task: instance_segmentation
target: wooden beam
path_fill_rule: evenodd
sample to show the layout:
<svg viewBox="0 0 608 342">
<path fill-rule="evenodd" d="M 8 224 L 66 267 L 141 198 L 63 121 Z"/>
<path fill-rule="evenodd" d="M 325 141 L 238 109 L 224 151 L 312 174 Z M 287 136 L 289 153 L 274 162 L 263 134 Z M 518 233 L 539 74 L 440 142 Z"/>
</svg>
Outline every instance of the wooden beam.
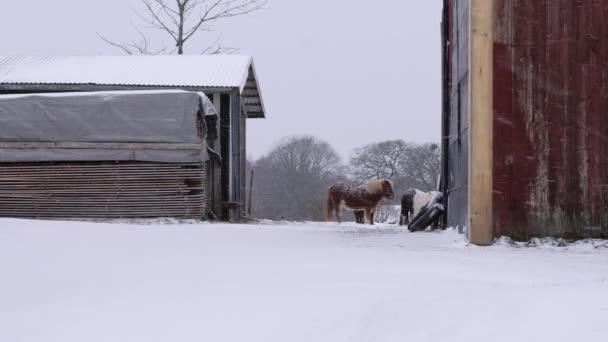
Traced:
<svg viewBox="0 0 608 342">
<path fill-rule="evenodd" d="M 209 212 L 212 219 L 218 220 L 222 210 L 220 205 L 221 199 L 221 171 L 222 169 L 219 161 L 212 158 L 207 162 L 209 187 L 208 191 L 209 205 Z M 218 117 L 215 124 L 216 136 L 214 141 L 208 143 L 216 152 L 221 153 L 221 148 L 220 144 L 221 140 L 221 131 L 220 127 L 221 119 L 221 93 L 213 93 L 213 103 L 218 114 Z"/>
<path fill-rule="evenodd" d="M 241 196 L 241 134 L 242 130 L 241 121 L 241 102 L 240 93 L 237 91 L 233 91 L 231 95 L 230 112 L 231 138 L 231 195 L 231 201 L 234 202 L 242 203 Z M 230 215 L 231 220 L 238 221 L 241 219 L 240 210 L 231 210 Z"/>
<path fill-rule="evenodd" d="M 241 111 L 239 119 L 239 173 L 240 171 L 239 181 L 240 189 L 239 194 L 240 202 L 244 204 L 246 203 L 246 197 L 247 187 L 246 182 L 247 178 L 246 165 L 247 162 L 246 157 L 247 153 L 246 144 L 247 118 L 248 116 L 245 111 Z M 241 219 L 245 211 L 245 207 L 243 207 L 239 214 Z"/>
<path fill-rule="evenodd" d="M 470 49 L 469 68 L 470 86 L 469 101 L 470 105 L 469 126 L 469 210 L 468 237 L 471 243 L 479 245 L 490 245 L 493 241 L 493 96 L 493 37 L 494 15 L 494 0 L 470 0 Z"/>
<path fill-rule="evenodd" d="M 230 116 L 231 98 L 230 94 L 221 94 L 220 99 L 221 104 L 219 109 L 220 115 L 220 152 L 222 160 L 221 166 L 220 185 L 220 202 L 231 201 L 230 191 L 231 187 L 231 174 L 232 160 L 230 151 L 231 149 L 231 123 Z M 228 210 L 220 206 L 220 220 L 227 221 L 230 219 Z"/>
</svg>

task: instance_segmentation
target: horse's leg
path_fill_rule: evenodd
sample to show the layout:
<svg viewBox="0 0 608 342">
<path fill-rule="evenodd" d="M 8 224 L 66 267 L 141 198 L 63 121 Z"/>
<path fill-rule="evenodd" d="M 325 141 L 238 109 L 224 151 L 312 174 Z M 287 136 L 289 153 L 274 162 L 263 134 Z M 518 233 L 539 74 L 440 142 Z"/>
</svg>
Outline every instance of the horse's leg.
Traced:
<svg viewBox="0 0 608 342">
<path fill-rule="evenodd" d="M 336 217 L 338 223 L 341 223 L 341 212 L 340 208 L 341 209 L 339 204 L 334 206 L 336 207 L 334 208 Z"/>
<path fill-rule="evenodd" d="M 371 213 L 370 209 L 366 208 L 364 210 L 364 223 L 366 223 L 370 222 L 371 214 Z"/>
<path fill-rule="evenodd" d="M 326 221 L 328 222 L 332 221 L 332 217 L 334 212 L 334 205 L 332 197 L 330 193 L 329 192 L 327 196 L 326 207 Z"/>
<path fill-rule="evenodd" d="M 374 218 L 375 210 L 374 210 L 370 212 L 370 224 L 373 225 L 374 225 Z"/>
<path fill-rule="evenodd" d="M 356 223 L 361 224 L 365 223 L 364 222 L 364 211 L 360 210 L 355 210 L 354 213 L 355 213 Z"/>
</svg>

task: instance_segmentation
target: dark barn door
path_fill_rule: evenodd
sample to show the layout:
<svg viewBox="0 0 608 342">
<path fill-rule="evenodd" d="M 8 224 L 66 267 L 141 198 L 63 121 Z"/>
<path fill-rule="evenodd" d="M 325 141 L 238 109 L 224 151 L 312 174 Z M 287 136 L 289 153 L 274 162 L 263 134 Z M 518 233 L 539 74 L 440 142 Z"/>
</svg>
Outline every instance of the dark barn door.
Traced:
<svg viewBox="0 0 608 342">
<path fill-rule="evenodd" d="M 444 66 L 444 115 L 443 126 L 444 148 L 446 152 L 443 159 L 442 178 L 443 190 L 447 195 L 447 225 L 453 227 L 465 227 L 468 216 L 468 154 L 469 72 L 469 0 L 446 0 L 444 22 L 446 26 L 444 33 L 447 37 L 444 47 L 447 59 Z"/>
</svg>

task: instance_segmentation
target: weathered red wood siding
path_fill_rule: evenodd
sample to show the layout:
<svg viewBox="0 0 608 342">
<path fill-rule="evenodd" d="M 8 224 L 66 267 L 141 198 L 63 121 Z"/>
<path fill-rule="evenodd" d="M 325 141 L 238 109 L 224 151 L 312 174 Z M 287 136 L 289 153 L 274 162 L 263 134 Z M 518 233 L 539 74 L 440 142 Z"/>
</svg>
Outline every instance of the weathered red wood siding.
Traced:
<svg viewBox="0 0 608 342">
<path fill-rule="evenodd" d="M 571 238 L 590 237 L 608 237 L 608 0 L 495 0 L 494 91 L 494 197 L 495 233 L 522 239 L 538 236 L 559 236 Z"/>
</svg>

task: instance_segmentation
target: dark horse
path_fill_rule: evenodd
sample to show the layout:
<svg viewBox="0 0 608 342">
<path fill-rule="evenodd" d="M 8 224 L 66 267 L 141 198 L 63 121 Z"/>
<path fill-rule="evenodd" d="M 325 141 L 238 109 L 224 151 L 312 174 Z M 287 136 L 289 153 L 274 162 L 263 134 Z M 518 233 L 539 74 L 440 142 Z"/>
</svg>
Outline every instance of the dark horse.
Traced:
<svg viewBox="0 0 608 342">
<path fill-rule="evenodd" d="M 355 222 L 360 224 L 364 224 L 364 211 L 362 210 L 354 210 L 353 213 L 355 217 Z"/>
<path fill-rule="evenodd" d="M 387 179 L 379 179 L 367 183 L 367 184 L 355 187 L 349 186 L 344 183 L 337 183 L 330 186 L 327 195 L 327 211 L 326 220 L 330 222 L 334 213 L 338 222 L 341 222 L 340 209 L 344 207 L 355 210 L 362 210 L 364 213 L 364 220 L 372 225 L 374 220 L 373 215 L 380 201 L 385 198 L 390 200 L 394 198 L 393 183 Z"/>
<path fill-rule="evenodd" d="M 408 225 L 410 220 L 411 215 L 413 219 L 414 209 L 414 197 L 416 196 L 417 190 L 415 189 L 408 189 L 403 195 L 401 199 L 401 212 L 400 216 L 399 225 Z"/>
<path fill-rule="evenodd" d="M 413 188 L 407 190 L 403 195 L 401 199 L 401 210 L 400 221 L 399 225 L 409 225 L 411 220 L 415 218 L 423 207 L 432 200 L 434 196 L 435 196 L 439 193 L 435 191 L 425 192 Z"/>
</svg>

